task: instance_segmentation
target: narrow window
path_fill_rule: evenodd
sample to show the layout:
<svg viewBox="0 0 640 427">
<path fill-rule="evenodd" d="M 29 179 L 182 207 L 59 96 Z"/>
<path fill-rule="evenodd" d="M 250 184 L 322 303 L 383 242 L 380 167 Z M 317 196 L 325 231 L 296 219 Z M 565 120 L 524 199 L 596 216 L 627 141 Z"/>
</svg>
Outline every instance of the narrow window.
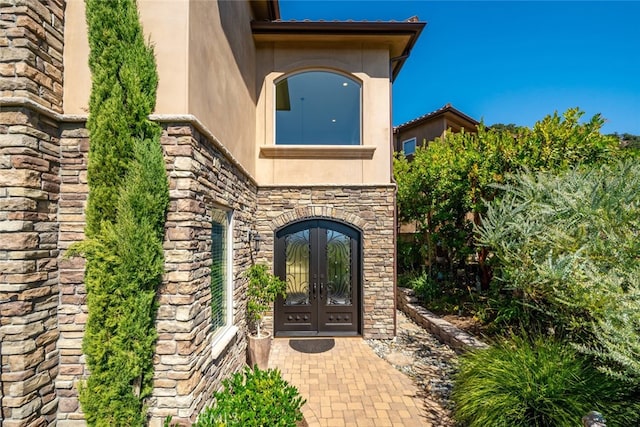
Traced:
<svg viewBox="0 0 640 427">
<path fill-rule="evenodd" d="M 213 330 L 215 331 L 230 324 L 230 298 L 231 294 L 230 287 L 231 283 L 230 276 L 230 251 L 229 232 L 231 221 L 231 213 L 220 209 L 214 208 L 212 212 L 211 251 L 211 314 Z"/>
<path fill-rule="evenodd" d="M 276 97 L 276 136 L 275 143 L 285 145 L 361 145 L 361 83 L 341 74 L 323 71 L 309 71 L 295 74 L 278 81 L 275 88 Z"/>
<path fill-rule="evenodd" d="M 403 147 L 402 151 L 403 151 L 406 156 L 414 154 L 416 150 L 416 137 L 403 141 L 402 145 Z"/>
</svg>

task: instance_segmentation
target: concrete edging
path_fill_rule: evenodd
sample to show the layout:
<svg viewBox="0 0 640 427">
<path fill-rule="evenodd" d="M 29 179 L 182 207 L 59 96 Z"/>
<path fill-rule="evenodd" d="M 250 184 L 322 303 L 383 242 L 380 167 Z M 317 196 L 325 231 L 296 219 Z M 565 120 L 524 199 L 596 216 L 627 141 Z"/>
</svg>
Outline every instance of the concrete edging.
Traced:
<svg viewBox="0 0 640 427">
<path fill-rule="evenodd" d="M 419 325 L 434 335 L 442 342 L 448 345 L 458 353 L 462 353 L 467 351 L 488 348 L 488 345 L 480 340 L 455 326 L 449 322 L 435 315 L 417 303 L 418 299 L 415 295 L 414 291 L 410 289 L 398 287 L 397 298 L 397 302 L 398 308 Z"/>
</svg>

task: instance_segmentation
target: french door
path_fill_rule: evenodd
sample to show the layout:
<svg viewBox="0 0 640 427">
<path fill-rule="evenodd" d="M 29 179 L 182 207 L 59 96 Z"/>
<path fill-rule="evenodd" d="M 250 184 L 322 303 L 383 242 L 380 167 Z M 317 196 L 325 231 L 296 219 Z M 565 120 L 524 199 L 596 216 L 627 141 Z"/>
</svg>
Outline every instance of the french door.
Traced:
<svg viewBox="0 0 640 427">
<path fill-rule="evenodd" d="M 275 250 L 275 274 L 287 282 L 286 295 L 278 298 L 275 304 L 275 335 L 325 335 L 358 335 L 360 328 L 360 237 L 359 232 L 343 224 L 325 220 L 311 220 L 289 226 L 276 233 Z"/>
</svg>

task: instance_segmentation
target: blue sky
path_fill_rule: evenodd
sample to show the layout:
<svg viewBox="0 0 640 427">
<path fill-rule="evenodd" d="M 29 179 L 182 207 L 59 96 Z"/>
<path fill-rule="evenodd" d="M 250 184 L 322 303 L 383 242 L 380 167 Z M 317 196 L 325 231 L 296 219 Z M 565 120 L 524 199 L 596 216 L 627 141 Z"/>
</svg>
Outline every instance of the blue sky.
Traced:
<svg viewBox="0 0 640 427">
<path fill-rule="evenodd" d="M 280 0 L 282 19 L 371 20 L 404 20 L 415 15 L 428 23 L 394 85 L 393 94 L 394 126 L 439 108 L 448 103 L 476 119 L 484 119 L 486 124 L 507 123 L 529 126 L 553 111 L 563 112 L 569 107 L 581 107 L 587 119 L 598 112 L 607 119 L 602 132 L 630 133 L 640 135 L 640 1 L 606 2 L 505 1 L 485 2 L 406 0 L 389 1 L 375 0 L 346 1 Z"/>
</svg>

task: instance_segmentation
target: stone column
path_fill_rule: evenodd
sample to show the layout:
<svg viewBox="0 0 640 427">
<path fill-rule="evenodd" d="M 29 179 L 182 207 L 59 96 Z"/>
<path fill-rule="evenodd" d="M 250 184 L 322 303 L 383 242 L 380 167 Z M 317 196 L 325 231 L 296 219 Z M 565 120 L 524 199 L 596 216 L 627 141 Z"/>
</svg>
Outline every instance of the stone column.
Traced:
<svg viewBox="0 0 640 427">
<path fill-rule="evenodd" d="M 60 296 L 58 315 L 58 326 L 60 333 L 58 344 L 60 356 L 59 371 L 55 384 L 59 401 L 57 418 L 59 426 L 84 425 L 84 415 L 81 411 L 78 396 L 78 383 L 88 375 L 82 351 L 82 340 L 87 318 L 86 293 L 84 282 L 84 259 L 80 257 L 68 258 L 61 256 L 59 268 Z M 89 142 L 88 132 L 84 120 L 76 123 L 64 123 L 61 127 L 60 137 L 61 167 L 61 183 L 58 216 L 60 231 L 58 244 L 62 256 L 72 243 L 84 240 L 85 209 L 88 196 L 87 169 Z"/>
<path fill-rule="evenodd" d="M 0 2 L 0 357 L 2 370 L 0 388 L 1 424 L 6 427 L 49 424 L 55 422 L 57 401 L 53 383 L 58 371 L 57 329 L 58 287 L 58 236 L 57 215 L 59 188 L 59 167 L 58 112 L 62 112 L 62 69 L 64 0 L 51 0 L 47 2 L 15 0 Z"/>
</svg>

